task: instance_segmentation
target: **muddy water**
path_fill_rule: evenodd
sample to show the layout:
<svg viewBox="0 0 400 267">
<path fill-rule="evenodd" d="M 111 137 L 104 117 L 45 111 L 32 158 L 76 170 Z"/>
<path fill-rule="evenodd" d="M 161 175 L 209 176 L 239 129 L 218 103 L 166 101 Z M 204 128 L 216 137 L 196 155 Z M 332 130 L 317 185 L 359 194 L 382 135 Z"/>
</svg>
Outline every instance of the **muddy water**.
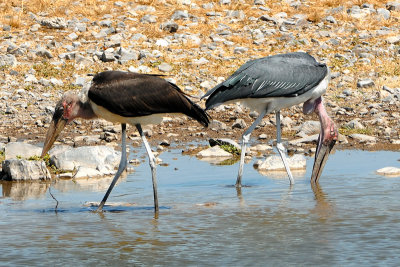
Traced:
<svg viewBox="0 0 400 267">
<path fill-rule="evenodd" d="M 249 186 L 242 189 L 241 195 L 233 186 L 238 165 L 224 166 L 212 165 L 189 156 L 181 156 L 178 148 L 161 154 L 162 160 L 170 165 L 158 167 L 159 197 L 161 208 L 159 217 L 154 219 L 150 173 L 147 162 L 139 164 L 135 171 L 122 179 L 111 194 L 110 202 L 119 202 L 102 214 L 90 212 L 93 208 L 85 206 L 86 201 L 100 201 L 109 183 L 110 179 L 75 180 L 63 180 L 51 185 L 51 192 L 59 201 L 58 212 L 54 211 L 55 201 L 50 197 L 48 184 L 1 183 L 2 197 L 0 201 L 0 265 L 119 265 L 172 265 L 176 266 L 195 265 L 230 266 L 279 265 L 397 265 L 400 261 L 400 178 L 391 178 L 375 175 L 374 170 L 387 166 L 399 166 L 400 153 L 388 152 L 337 151 L 327 164 L 319 187 L 311 188 L 309 180 L 313 159 L 309 159 L 306 173 L 297 173 L 295 186 L 290 187 L 287 179 L 274 174 L 262 175 L 252 168 L 252 163 L 246 164 L 244 174 L 244 183 Z"/>
</svg>

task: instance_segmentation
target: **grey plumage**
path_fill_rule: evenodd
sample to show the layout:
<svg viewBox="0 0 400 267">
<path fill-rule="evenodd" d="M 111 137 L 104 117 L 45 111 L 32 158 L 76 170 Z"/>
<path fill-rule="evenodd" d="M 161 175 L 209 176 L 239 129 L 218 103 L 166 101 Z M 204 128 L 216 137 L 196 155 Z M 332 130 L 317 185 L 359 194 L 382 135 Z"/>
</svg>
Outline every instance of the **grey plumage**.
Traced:
<svg viewBox="0 0 400 267">
<path fill-rule="evenodd" d="M 327 65 L 317 62 L 314 58 L 308 54 L 303 52 L 293 52 L 295 53 L 280 54 L 248 61 L 243 65 L 225 81 L 219 84 L 205 94 L 203 98 L 208 97 L 206 104 L 206 109 L 209 109 L 224 102 L 237 99 L 252 98 L 285 97 L 295 97 L 304 93 L 312 89 L 316 86 L 326 77 L 328 70 Z"/>
</svg>

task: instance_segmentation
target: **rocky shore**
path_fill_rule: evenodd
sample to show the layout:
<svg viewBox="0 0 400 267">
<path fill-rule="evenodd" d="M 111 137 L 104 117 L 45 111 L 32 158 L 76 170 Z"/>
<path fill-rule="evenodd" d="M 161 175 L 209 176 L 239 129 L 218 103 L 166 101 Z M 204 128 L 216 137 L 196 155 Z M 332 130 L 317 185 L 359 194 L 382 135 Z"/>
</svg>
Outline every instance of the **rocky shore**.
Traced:
<svg viewBox="0 0 400 267">
<path fill-rule="evenodd" d="M 165 78 L 175 83 L 186 93 L 193 96 L 194 101 L 204 105 L 198 98 L 248 60 L 278 53 L 306 51 L 331 68 L 331 83 L 325 96 L 328 112 L 340 128 L 340 141 L 337 147 L 341 149 L 351 148 L 375 150 L 398 150 L 400 146 L 400 33 L 400 2 L 370 1 L 358 6 L 359 1 L 322 1 L 316 4 L 310 1 L 268 1 L 260 0 L 238 1 L 229 0 L 209 1 L 184 0 L 174 1 L 100 1 L 93 6 L 79 1 L 41 10 L 34 6 L 35 0 L 25 6 L 6 2 L 1 4 L 4 19 L 0 23 L 0 116 L 0 160 L 7 158 L 7 146 L 16 141 L 39 145 L 43 141 L 57 101 L 66 90 L 78 90 L 89 85 L 93 74 L 105 70 L 119 70 L 163 74 Z M 162 143 L 182 145 L 194 140 L 206 143 L 211 138 L 228 138 L 239 142 L 244 129 L 250 126 L 257 114 L 237 104 L 219 107 L 209 112 L 212 122 L 208 129 L 183 116 L 164 118 L 163 124 L 146 126 L 145 132 L 154 148 L 162 149 Z M 300 106 L 281 111 L 282 130 L 290 153 L 312 154 L 320 123 L 315 115 L 304 115 Z M 97 145 L 117 146 L 121 127 L 103 120 L 87 121 L 77 120 L 65 129 L 59 140 L 62 144 L 75 147 Z M 268 154 L 269 149 L 255 147 L 271 143 L 275 136 L 275 114 L 269 114 L 252 134 L 253 146 L 248 155 Z M 129 140 L 134 145 L 142 145 L 134 127 L 128 127 Z M 191 149 L 183 147 L 184 152 L 190 153 Z M 36 166 L 39 172 L 43 166 Z"/>
</svg>

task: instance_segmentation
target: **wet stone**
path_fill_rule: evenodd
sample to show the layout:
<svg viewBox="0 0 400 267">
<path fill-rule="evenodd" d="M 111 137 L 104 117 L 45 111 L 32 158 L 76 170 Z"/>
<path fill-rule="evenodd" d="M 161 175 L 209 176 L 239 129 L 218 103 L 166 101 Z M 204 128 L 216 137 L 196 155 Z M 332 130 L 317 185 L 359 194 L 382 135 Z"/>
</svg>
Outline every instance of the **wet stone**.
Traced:
<svg viewBox="0 0 400 267">
<path fill-rule="evenodd" d="M 50 171 L 49 172 L 44 161 L 32 161 L 17 159 L 7 159 L 2 162 L 2 171 L 4 175 L 4 179 L 9 180 L 17 181 L 28 180 L 44 180 L 51 179 Z"/>
</svg>

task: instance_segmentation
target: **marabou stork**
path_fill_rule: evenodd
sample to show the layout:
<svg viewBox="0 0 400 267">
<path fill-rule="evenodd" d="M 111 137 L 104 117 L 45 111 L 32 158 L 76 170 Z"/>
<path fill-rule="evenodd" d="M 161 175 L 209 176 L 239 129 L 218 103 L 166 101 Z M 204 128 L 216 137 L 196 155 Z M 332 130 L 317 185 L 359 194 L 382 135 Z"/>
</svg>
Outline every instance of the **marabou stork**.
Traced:
<svg viewBox="0 0 400 267">
<path fill-rule="evenodd" d="M 328 66 L 318 62 L 309 54 L 302 52 L 284 53 L 248 61 L 244 64 L 225 81 L 219 84 L 205 94 L 203 98 L 209 97 L 206 101 L 206 110 L 210 109 L 223 103 L 230 103 L 238 101 L 258 112 L 259 115 L 252 125 L 245 131 L 242 137 L 241 156 L 236 186 L 241 188 L 241 182 L 246 146 L 249 141 L 251 133 L 260 122 L 265 115 L 274 111 L 276 112 L 277 141 L 277 147 L 289 177 L 291 185 L 294 181 L 290 169 L 287 163 L 286 150 L 281 142 L 280 110 L 303 102 L 303 114 L 310 114 L 313 110 L 319 116 L 321 127 L 321 132 L 319 136 L 311 180 L 314 184 L 318 181 L 330 152 L 338 137 L 338 130 L 334 123 L 329 117 L 323 104 L 322 94 L 326 91 L 330 78 Z"/>
<path fill-rule="evenodd" d="M 122 129 L 122 149 L 121 160 L 116 174 L 97 210 L 101 211 L 118 178 L 125 169 L 127 165 L 126 148 L 126 123 L 136 126 L 145 146 L 149 159 L 152 175 L 155 211 L 158 212 L 158 203 L 156 173 L 156 160 L 146 139 L 143 133 L 141 125 L 161 123 L 163 117 L 167 113 L 182 113 L 196 120 L 203 125 L 207 127 L 209 122 L 208 116 L 205 111 L 186 97 L 179 87 L 155 75 L 133 73 L 118 71 L 105 71 L 94 76 L 91 86 L 83 98 L 68 91 L 56 105 L 52 121 L 47 133 L 42 152 L 42 157 L 47 153 L 66 124 L 77 118 L 89 119 L 100 118 L 113 122 L 121 123 Z"/>
</svg>

